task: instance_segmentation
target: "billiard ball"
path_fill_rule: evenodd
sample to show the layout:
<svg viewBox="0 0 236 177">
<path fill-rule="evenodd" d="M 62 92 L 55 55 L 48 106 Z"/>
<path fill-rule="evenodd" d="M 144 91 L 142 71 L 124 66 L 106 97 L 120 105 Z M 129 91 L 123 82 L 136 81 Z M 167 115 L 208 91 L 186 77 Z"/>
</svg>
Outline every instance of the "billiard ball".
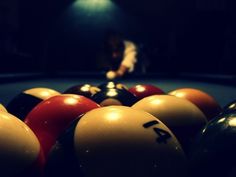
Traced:
<svg viewBox="0 0 236 177">
<path fill-rule="evenodd" d="M 128 91 L 129 91 L 135 95 L 138 99 L 139 100 L 148 96 L 155 95 L 160 95 L 165 94 L 165 92 L 159 88 L 153 85 L 149 84 L 138 84 L 140 85 L 136 85 L 128 89 Z"/>
<path fill-rule="evenodd" d="M 76 85 L 69 88 L 62 93 L 67 94 L 75 94 L 84 96 L 88 98 L 91 98 L 92 95 L 98 91 L 100 91 L 100 89 L 95 87 L 96 86 L 93 86 L 89 84 L 79 84 L 81 85 Z"/>
<path fill-rule="evenodd" d="M 53 96 L 61 94 L 55 90 L 47 88 L 32 88 L 24 91 L 13 98 L 8 104 L 6 108 L 7 108 L 8 112 L 14 115 L 22 120 L 24 120 L 27 115 L 36 105 L 42 101 L 47 99 Z"/>
<path fill-rule="evenodd" d="M 177 97 L 186 99 L 190 101 L 198 107 L 206 116 L 209 121 L 219 114 L 222 110 L 221 106 L 220 106 L 214 98 L 210 95 L 198 89 L 190 88 L 181 88 L 183 89 L 178 89 L 173 91 L 169 93 L 169 95 L 173 95 Z"/>
<path fill-rule="evenodd" d="M 229 103 L 225 106 L 224 107 L 222 113 L 222 114 L 235 113 L 236 113 L 236 100 L 233 101 Z"/>
<path fill-rule="evenodd" d="M 145 111 L 153 115 L 162 121 L 176 136 L 182 145 L 184 150 L 188 153 L 189 148 L 194 140 L 194 138 L 200 129 L 206 124 L 207 120 L 205 116 L 199 108 L 189 101 L 184 99 L 168 95 L 155 95 L 144 98 L 133 105 L 132 108 Z"/>
<path fill-rule="evenodd" d="M 191 177 L 197 177 L 202 176 L 207 177 L 211 176 L 218 177 L 232 177 L 236 176 L 236 172 L 235 169 L 236 165 L 235 161 L 236 157 L 236 150 L 235 152 L 236 146 L 236 114 L 232 113 L 232 114 L 221 115 L 217 117 L 208 123 L 200 133 L 193 147 L 193 148 L 190 160 L 191 173 L 192 171 Z"/>
<path fill-rule="evenodd" d="M 102 89 L 100 90 L 109 89 L 119 89 L 124 90 L 122 89 L 128 90 L 128 87 L 127 87 L 123 84 L 117 82 L 111 81 L 104 83 L 99 85 L 98 88 Z"/>
<path fill-rule="evenodd" d="M 129 107 L 121 106 L 110 106 L 92 110 L 84 115 L 63 134 L 51 151 L 46 168 L 47 176 L 76 176 L 80 177 L 84 176 L 99 177 L 156 177 L 174 177 L 172 176 L 184 177 L 186 172 L 186 157 L 178 141 L 173 134 L 163 123 L 153 116 L 143 111 L 135 110 Z"/>
<path fill-rule="evenodd" d="M 27 116 L 24 122 L 31 128 L 38 138 L 40 142 L 46 157 L 52 146 L 55 142 L 59 135 L 66 129 L 69 124 L 79 116 L 91 110 L 99 107 L 99 105 L 93 101 L 83 96 L 76 95 L 72 94 L 60 94 L 62 95 L 55 96 L 43 101 L 36 106 Z"/>
<path fill-rule="evenodd" d="M 115 79 L 116 75 L 117 74 L 113 71 L 109 71 L 106 73 L 106 77 L 108 80 L 112 80 Z"/>
<path fill-rule="evenodd" d="M 39 177 L 42 173 L 42 169 L 44 162 L 44 158 L 41 150 L 39 141 L 35 135 L 27 125 L 16 117 L 7 112 L 1 111 L 0 114 L 0 163 L 1 177 L 17 177 L 21 176 L 30 177 Z"/>
<path fill-rule="evenodd" d="M 137 100 L 137 99 L 133 94 L 126 90 L 114 89 L 104 89 L 99 92 L 95 94 L 90 98 L 102 106 L 119 105 L 130 106 L 134 104 Z"/>
<path fill-rule="evenodd" d="M 0 111 L 2 111 L 7 112 L 6 108 L 1 104 L 0 105 Z"/>
</svg>

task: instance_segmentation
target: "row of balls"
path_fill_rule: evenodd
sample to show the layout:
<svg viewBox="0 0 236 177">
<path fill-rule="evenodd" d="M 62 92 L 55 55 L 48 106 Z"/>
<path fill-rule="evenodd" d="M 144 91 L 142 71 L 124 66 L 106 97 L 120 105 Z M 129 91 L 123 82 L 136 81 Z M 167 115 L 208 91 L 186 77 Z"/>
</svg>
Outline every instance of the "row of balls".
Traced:
<svg viewBox="0 0 236 177">
<path fill-rule="evenodd" d="M 1 135 L 1 146 L 6 148 L 1 149 L 2 165 L 3 176 L 22 176 L 21 172 L 35 176 L 35 168 L 38 175 L 51 176 L 79 176 L 83 177 L 94 176 L 137 176 L 144 177 L 158 176 L 162 177 L 177 176 L 184 176 L 188 174 L 187 159 L 191 159 L 192 164 L 198 164 L 200 156 L 195 150 L 194 153 L 190 153 L 189 146 L 195 143 L 195 136 L 206 123 L 208 121 L 205 114 L 194 104 L 186 100 L 168 95 L 155 95 L 144 98 L 134 104 L 130 107 L 120 106 L 110 106 L 102 108 L 95 102 L 85 97 L 76 95 L 63 94 L 52 92 L 56 94 L 37 104 L 26 116 L 23 123 L 5 110 L 1 112 L 1 121 L 5 120 Z M 219 117 L 212 120 L 209 125 L 220 120 L 223 126 L 232 117 L 233 113 L 221 113 Z M 121 91 L 124 87 L 114 88 L 104 89 L 106 93 L 110 89 Z M 93 96 L 104 91 L 92 88 L 97 92 Z M 20 105 L 23 107 L 27 100 L 22 100 Z M 28 93 L 38 89 L 31 89 L 23 93 Z M 208 129 L 208 125 L 203 129 L 205 133 Z M 228 116 L 229 118 L 223 120 L 223 116 Z M 196 165 L 191 165 L 191 172 L 193 168 Z M 21 149 L 17 147 L 23 147 L 26 149 Z M 6 140 L 6 136 L 11 138 Z M 44 94 L 38 95 L 47 95 L 45 91 Z M 9 129 L 12 131 L 9 135 Z"/>
<path fill-rule="evenodd" d="M 201 90 L 190 88 L 177 89 L 167 93 L 160 88 L 156 86 L 149 84 L 136 85 L 132 87 L 128 88 L 123 84 L 111 81 L 100 85 L 96 87 L 89 84 L 79 85 L 74 86 L 66 90 L 64 93 L 69 93 L 81 95 L 85 96 L 93 100 L 102 106 L 115 105 L 120 105 L 131 106 L 138 101 L 146 97 L 153 95 L 166 95 L 164 94 L 172 95 L 177 97 L 186 99 L 191 102 L 195 104 L 205 115 L 209 119 L 213 118 L 221 112 L 222 110 L 220 106 L 214 98 L 210 95 Z"/>
<path fill-rule="evenodd" d="M 166 93 L 161 89 L 153 85 L 138 85 L 128 88 L 124 84 L 116 83 L 111 81 L 97 86 L 93 86 L 89 84 L 85 84 L 73 86 L 64 91 L 63 94 L 72 94 L 81 95 L 86 97 L 96 102 L 102 106 L 117 105 L 131 106 L 140 100 L 148 96 L 155 95 L 165 95 Z M 61 94 L 57 91 L 52 89 L 44 88 L 32 88 L 24 91 L 11 100 L 7 105 L 7 109 L 9 112 L 23 120 L 26 116 L 32 109 L 35 106 L 41 101 L 56 95 Z M 220 106 L 214 98 L 208 94 L 200 90 L 191 88 L 185 88 L 181 89 L 177 89 L 166 94 L 169 95 L 173 95 L 177 97 L 186 99 L 194 104 L 204 113 L 208 120 L 209 120 L 219 114 L 222 110 Z M 21 103 L 24 102 L 24 104 Z"/>
</svg>

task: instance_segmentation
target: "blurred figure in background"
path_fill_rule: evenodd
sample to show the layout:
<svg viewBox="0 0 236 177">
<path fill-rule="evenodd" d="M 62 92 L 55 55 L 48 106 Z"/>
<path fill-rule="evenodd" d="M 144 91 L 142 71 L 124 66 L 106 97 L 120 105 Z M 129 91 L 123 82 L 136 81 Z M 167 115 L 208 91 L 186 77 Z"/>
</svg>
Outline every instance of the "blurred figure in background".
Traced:
<svg viewBox="0 0 236 177">
<path fill-rule="evenodd" d="M 122 35 L 117 32 L 113 31 L 108 31 L 105 37 L 105 41 L 104 48 L 105 54 L 102 56 L 104 57 L 106 61 L 99 61 L 104 65 L 102 66 L 106 65 L 106 77 L 111 80 L 122 77 L 131 73 L 138 70 L 137 68 L 138 68 L 140 58 L 138 57 L 140 52 L 138 45 L 131 41 L 123 38 Z"/>
</svg>

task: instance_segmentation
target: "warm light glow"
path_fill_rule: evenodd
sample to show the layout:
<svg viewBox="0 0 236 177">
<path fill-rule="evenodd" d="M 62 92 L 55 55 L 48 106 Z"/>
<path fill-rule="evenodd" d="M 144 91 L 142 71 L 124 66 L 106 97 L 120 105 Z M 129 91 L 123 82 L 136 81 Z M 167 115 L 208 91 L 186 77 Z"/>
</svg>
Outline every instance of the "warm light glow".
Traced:
<svg viewBox="0 0 236 177">
<path fill-rule="evenodd" d="M 185 96 L 185 93 L 180 93 L 182 92 L 178 93 L 174 93 L 174 94 L 176 97 L 180 97 L 181 98 Z"/>
<path fill-rule="evenodd" d="M 77 99 L 73 98 L 66 98 L 64 101 L 65 104 L 72 105 L 76 104 L 78 101 Z"/>
<path fill-rule="evenodd" d="M 96 94 L 96 93 L 101 91 L 102 90 L 97 87 L 90 87 L 89 90 L 92 95 Z"/>
<path fill-rule="evenodd" d="M 124 89 L 128 90 L 128 88 L 126 86 L 119 83 L 117 85 L 116 83 L 116 88 L 120 89 Z"/>
<path fill-rule="evenodd" d="M 233 104 L 228 107 L 231 109 L 233 108 L 236 107 L 236 104 Z"/>
<path fill-rule="evenodd" d="M 119 114 L 115 112 L 110 112 L 106 114 L 106 119 L 109 121 L 116 121 L 120 118 L 120 114 Z"/>
<path fill-rule="evenodd" d="M 141 86 L 142 85 L 138 85 L 137 84 L 136 89 L 138 92 L 142 92 L 145 91 L 145 87 Z"/>
<path fill-rule="evenodd" d="M 163 103 L 163 100 L 155 99 L 151 101 L 151 104 L 159 105 Z"/>
<path fill-rule="evenodd" d="M 1 119 L 4 119 L 8 120 L 12 119 L 8 116 L 3 114 L 1 115 Z"/>
<path fill-rule="evenodd" d="M 114 89 L 112 89 L 107 92 L 107 96 L 112 97 L 116 96 L 118 94 L 116 90 Z"/>
<path fill-rule="evenodd" d="M 83 88 L 82 86 L 80 90 L 84 92 L 88 92 L 90 89 L 90 85 L 87 84 L 83 86 Z"/>
<path fill-rule="evenodd" d="M 25 126 L 25 130 L 28 132 L 32 131 L 31 130 L 29 127 Z"/>
<path fill-rule="evenodd" d="M 232 126 L 236 126 L 236 117 L 233 117 L 233 118 L 229 120 L 229 125 Z"/>
<path fill-rule="evenodd" d="M 226 118 L 222 118 L 218 120 L 217 123 L 221 123 L 225 121 Z"/>
<path fill-rule="evenodd" d="M 54 90 L 46 88 L 31 88 L 33 89 L 25 90 L 24 93 L 30 95 L 34 95 L 36 97 L 44 100 L 49 98 L 60 94 L 60 93 Z"/>
<path fill-rule="evenodd" d="M 109 82 L 107 85 L 107 88 L 115 88 L 115 84 L 113 82 Z"/>
<path fill-rule="evenodd" d="M 1 104 L 0 105 L 0 111 L 2 111 L 7 112 L 6 108 Z"/>
<path fill-rule="evenodd" d="M 51 94 L 47 91 L 46 91 L 39 92 L 40 96 L 43 97 L 49 97 L 50 95 Z"/>
</svg>

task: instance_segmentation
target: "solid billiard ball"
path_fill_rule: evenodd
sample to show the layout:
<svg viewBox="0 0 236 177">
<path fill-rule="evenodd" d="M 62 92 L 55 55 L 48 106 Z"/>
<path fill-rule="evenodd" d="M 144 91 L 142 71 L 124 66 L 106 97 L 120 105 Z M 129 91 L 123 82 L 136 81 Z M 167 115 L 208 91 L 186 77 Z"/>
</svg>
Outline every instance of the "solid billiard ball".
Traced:
<svg viewBox="0 0 236 177">
<path fill-rule="evenodd" d="M 202 127 L 206 124 L 207 120 L 205 116 L 199 108 L 189 101 L 184 99 L 168 95 L 155 95 L 144 98 L 133 105 L 132 108 L 145 111 L 153 115 L 163 122 L 176 136 L 182 145 L 185 151 L 187 152 L 194 139 L 195 136 Z"/>
<path fill-rule="evenodd" d="M 46 170 L 47 176 L 76 176 L 107 177 L 153 177 L 157 175 L 159 177 L 174 177 L 172 176 L 184 177 L 186 170 L 186 157 L 178 141 L 173 134 L 163 123 L 153 116 L 143 111 L 135 110 L 129 107 L 121 106 L 110 106 L 92 110 L 83 116 L 65 132 L 57 142 L 50 154 Z"/>
<path fill-rule="evenodd" d="M 160 95 L 165 94 L 165 92 L 159 88 L 153 85 L 149 84 L 138 84 L 140 85 L 136 85 L 128 89 L 129 91 L 135 95 L 138 99 L 139 100 L 148 96 L 155 95 Z"/>
<path fill-rule="evenodd" d="M 24 122 L 31 128 L 38 138 L 40 142 L 46 157 L 52 146 L 55 142 L 58 137 L 67 127 L 74 120 L 79 116 L 91 110 L 99 107 L 99 105 L 93 101 L 83 96 L 76 95 L 72 94 L 60 94 L 62 95 L 55 96 L 43 101 L 36 106 L 27 116 Z"/>
<path fill-rule="evenodd" d="M 123 84 L 117 82 L 111 81 L 104 83 L 99 85 L 98 88 L 102 89 L 100 90 L 109 89 L 119 89 L 124 90 L 122 89 L 128 90 L 128 88 Z"/>
<path fill-rule="evenodd" d="M 1 104 L 0 105 L 0 111 L 2 111 L 7 112 L 6 108 Z"/>
<path fill-rule="evenodd" d="M 233 101 L 229 103 L 225 106 L 224 107 L 222 113 L 225 114 L 232 113 L 236 113 L 236 100 Z"/>
<path fill-rule="evenodd" d="M 30 177 L 39 177 L 42 173 L 42 167 L 44 163 L 44 158 L 41 152 L 40 143 L 35 135 L 27 125 L 16 117 L 7 112 L 1 111 L 0 114 L 0 163 L 1 177 L 17 177 L 21 176 Z"/>
<path fill-rule="evenodd" d="M 7 108 L 8 112 L 14 115 L 22 120 L 24 120 L 28 113 L 38 104 L 42 101 L 54 96 L 61 94 L 55 90 L 47 88 L 30 88 L 32 89 L 28 89 L 22 92 L 13 98 L 8 104 L 6 108 Z"/>
<path fill-rule="evenodd" d="M 137 99 L 133 94 L 126 90 L 114 89 L 104 89 L 99 92 L 95 94 L 90 98 L 102 106 L 119 105 L 130 106 L 134 104 L 137 100 Z"/>
<path fill-rule="evenodd" d="M 235 152 L 236 146 L 236 114 L 231 114 L 221 115 L 217 117 L 208 123 L 200 133 L 193 147 L 193 148 L 190 160 L 191 167 L 192 177 L 197 177 L 202 176 L 207 177 L 211 176 L 218 177 L 232 177 L 236 176 L 236 172 L 235 169 L 236 165 L 235 161 L 236 157 L 236 150 Z"/>
<path fill-rule="evenodd" d="M 94 90 L 95 92 L 96 90 L 93 89 L 96 87 L 89 84 L 79 84 L 81 85 L 76 85 L 69 88 L 62 93 L 67 94 L 75 94 L 84 96 L 88 98 L 89 98 L 94 94 Z M 97 90 L 98 91 L 100 91 L 100 90 L 98 87 Z"/>
<path fill-rule="evenodd" d="M 117 74 L 113 71 L 109 71 L 106 73 L 106 77 L 108 80 L 112 80 L 115 79 L 116 75 Z"/>
<path fill-rule="evenodd" d="M 198 107 L 206 116 L 209 121 L 219 114 L 222 110 L 221 106 L 218 103 L 212 96 L 198 89 L 188 88 L 181 88 L 183 89 L 178 89 L 173 91 L 169 93 L 169 95 L 173 95 L 177 97 L 186 99 L 190 101 Z"/>
</svg>

